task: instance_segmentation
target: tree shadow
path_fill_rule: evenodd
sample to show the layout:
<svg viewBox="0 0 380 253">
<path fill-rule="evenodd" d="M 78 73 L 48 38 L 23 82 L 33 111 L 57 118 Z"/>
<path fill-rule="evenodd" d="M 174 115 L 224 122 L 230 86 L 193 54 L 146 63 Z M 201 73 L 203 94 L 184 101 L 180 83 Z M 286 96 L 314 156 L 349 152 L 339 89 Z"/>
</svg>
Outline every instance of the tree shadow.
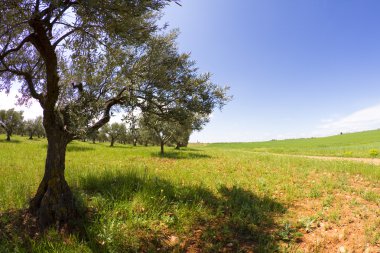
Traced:
<svg viewBox="0 0 380 253">
<path fill-rule="evenodd" d="M 239 187 L 228 187 L 223 185 L 213 190 L 200 186 L 189 186 L 177 185 L 167 180 L 150 175 L 133 172 L 120 172 L 116 173 L 106 172 L 101 174 L 91 174 L 80 179 L 78 188 L 73 189 L 80 207 L 86 206 L 86 213 L 82 231 L 70 236 L 64 235 L 39 234 L 36 228 L 34 219 L 24 210 L 10 210 L 0 214 L 0 252 L 8 252 L 15 248 L 23 249 L 27 252 L 33 252 L 37 247 L 42 250 L 49 248 L 53 250 L 62 249 L 62 241 L 73 241 L 73 235 L 80 244 L 71 246 L 76 250 L 84 245 L 93 252 L 248 252 L 275 252 L 279 250 L 278 238 L 274 235 L 278 228 L 273 218 L 285 212 L 285 207 L 281 204 L 272 199 L 259 197 L 252 192 Z"/>
<path fill-rule="evenodd" d="M 185 147 L 181 147 L 180 150 L 184 151 L 197 152 L 201 152 L 205 150 L 195 148 Z"/>
<path fill-rule="evenodd" d="M 69 152 L 81 152 L 95 150 L 95 148 L 94 147 L 82 146 L 72 145 L 68 145 L 66 151 Z"/>
<path fill-rule="evenodd" d="M 179 159 L 198 159 L 213 158 L 209 155 L 208 155 L 200 153 L 187 152 L 183 150 L 179 150 L 181 151 L 167 151 L 163 154 L 155 152 L 151 153 L 151 156 L 154 157 L 163 158 L 174 159 L 178 160 Z"/>
<path fill-rule="evenodd" d="M 108 146 L 108 148 L 117 149 L 132 149 L 133 147 L 132 146 L 122 145 L 117 145 L 113 146 Z"/>
<path fill-rule="evenodd" d="M 274 232 L 277 226 L 272 218 L 285 212 L 285 207 L 273 199 L 260 197 L 249 191 L 239 187 L 220 186 L 216 192 L 201 186 L 179 186 L 161 178 L 133 173 L 124 174 L 116 173 L 105 173 L 101 175 L 92 175 L 82 179 L 81 185 L 86 194 L 102 199 L 109 208 L 108 213 L 124 213 L 121 224 L 136 224 L 132 228 L 135 240 L 133 244 L 125 243 L 125 239 L 112 244 L 120 252 L 155 252 L 159 249 L 164 252 L 187 252 L 191 250 L 198 252 L 236 252 L 240 251 L 271 252 L 278 250 L 278 246 Z M 95 252 L 107 252 L 111 250 L 110 245 L 99 243 L 94 239 L 109 221 L 105 218 L 107 214 L 95 210 L 88 218 L 89 226 L 94 230 L 86 237 Z M 172 243 L 169 238 L 174 234 L 179 238 L 179 243 Z M 158 232 L 155 224 L 165 224 Z M 125 203 L 129 203 L 128 210 L 121 208 Z"/>
<path fill-rule="evenodd" d="M 26 141 L 35 142 L 39 142 L 47 139 L 45 138 L 33 137 L 33 139 L 29 139 L 29 137 L 25 138 Z"/>
<path fill-rule="evenodd" d="M 6 252 L 17 251 L 14 249 L 19 248 L 20 252 L 24 252 L 16 245 L 18 245 L 26 249 L 31 249 L 31 240 L 36 239 L 38 234 L 38 230 L 37 225 L 35 218 L 31 217 L 27 210 L 23 209 L 18 210 L 12 209 L 4 212 L 0 212 L 0 252 Z"/>
<path fill-rule="evenodd" d="M 74 143 L 75 144 L 71 144 L 67 145 L 66 150 L 66 152 L 82 152 L 91 151 L 95 150 L 95 147 L 87 146 L 78 146 L 78 145 Z M 43 148 L 46 149 L 48 148 L 48 144 L 46 144 L 42 145 Z"/>
<path fill-rule="evenodd" d="M 20 140 L 16 140 L 12 139 L 9 141 L 8 141 L 5 139 L 0 139 L 0 143 L 5 143 L 14 144 L 18 144 L 22 142 Z"/>
</svg>

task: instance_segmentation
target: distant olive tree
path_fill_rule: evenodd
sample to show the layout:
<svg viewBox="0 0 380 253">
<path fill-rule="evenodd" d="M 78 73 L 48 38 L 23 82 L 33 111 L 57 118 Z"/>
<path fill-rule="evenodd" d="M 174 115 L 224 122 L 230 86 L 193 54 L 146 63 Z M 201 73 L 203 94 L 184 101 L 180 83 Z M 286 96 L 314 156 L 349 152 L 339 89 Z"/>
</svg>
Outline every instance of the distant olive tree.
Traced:
<svg viewBox="0 0 380 253">
<path fill-rule="evenodd" d="M 133 146 L 137 146 L 137 144 L 140 138 L 140 130 L 138 127 L 139 122 L 140 118 L 140 115 L 134 111 L 134 108 L 131 108 L 127 115 L 125 116 L 123 120 L 125 121 L 128 126 L 128 131 L 126 137 L 126 141 L 131 143 Z"/>
<path fill-rule="evenodd" d="M 180 149 L 182 147 L 187 147 L 189 142 L 190 136 L 194 131 L 198 131 L 202 130 L 204 125 L 209 122 L 209 115 L 202 114 L 190 112 L 189 113 L 188 111 L 187 116 L 175 130 L 175 132 L 173 136 L 173 141 L 176 145 L 176 149 Z"/>
<path fill-rule="evenodd" d="M 109 141 L 110 141 L 110 146 L 113 147 L 115 142 L 118 140 L 122 140 L 125 139 L 126 134 L 127 130 L 125 124 L 121 123 L 117 123 L 115 122 L 110 125 L 108 124 L 104 125 L 101 129 L 101 132 L 107 136 Z"/>
<path fill-rule="evenodd" d="M 9 138 L 12 136 L 13 132 L 17 131 L 18 128 L 22 127 L 23 123 L 23 112 L 21 111 L 15 111 L 14 109 L 10 109 L 8 110 L 0 110 L 0 126 L 3 128 L 7 135 L 6 140 L 8 141 L 12 140 Z"/>
<path fill-rule="evenodd" d="M 39 116 L 32 120 L 33 119 L 31 119 L 24 122 L 24 128 L 27 132 L 29 136 L 29 139 L 32 140 L 34 135 L 37 135 L 39 139 L 42 136 L 44 136 L 44 132 L 43 121 L 41 116 Z"/>
<path fill-rule="evenodd" d="M 164 120 L 158 116 L 154 114 L 145 113 L 140 123 L 141 128 L 144 129 L 149 132 L 150 139 L 156 144 L 160 145 L 160 154 L 164 156 L 164 146 L 170 142 L 175 132 L 175 129 L 179 127 L 179 123 L 178 122 L 170 121 L 167 119 Z"/>
</svg>

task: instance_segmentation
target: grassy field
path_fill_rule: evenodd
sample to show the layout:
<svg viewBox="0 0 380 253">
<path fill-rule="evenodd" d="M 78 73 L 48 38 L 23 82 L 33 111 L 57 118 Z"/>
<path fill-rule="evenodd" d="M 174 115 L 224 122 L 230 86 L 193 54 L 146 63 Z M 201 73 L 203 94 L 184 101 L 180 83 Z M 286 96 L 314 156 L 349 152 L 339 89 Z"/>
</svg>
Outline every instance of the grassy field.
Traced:
<svg viewBox="0 0 380 253">
<path fill-rule="evenodd" d="M 275 140 L 264 142 L 240 143 L 220 143 L 209 145 L 213 147 L 227 149 L 234 149 L 259 152 L 280 153 L 288 154 L 311 155 L 327 156 L 350 157 L 380 157 L 380 130 L 373 130 L 362 132 L 345 134 L 327 137 L 319 138 L 292 139 L 286 140 Z"/>
<path fill-rule="evenodd" d="M 322 139 L 310 139 L 257 143 L 194 145 L 179 152 L 167 147 L 165 157 L 158 156 L 159 147 L 134 147 L 117 144 L 113 149 L 106 144 L 74 142 L 68 146 L 66 169 L 67 180 L 75 193 L 78 204 L 85 215 L 81 230 L 69 236 L 52 230 L 44 234 L 33 233 L 33 220 L 25 215 L 24 210 L 42 178 L 46 146 L 46 140 L 29 140 L 25 137 L 15 137 L 11 143 L 2 141 L 6 137 L 0 136 L 0 252 L 336 252 L 343 247 L 348 252 L 378 252 L 380 248 L 380 166 L 338 161 L 324 161 L 295 157 L 279 156 L 264 152 L 276 152 L 296 154 L 339 155 L 346 151 L 351 151 L 353 156 L 366 157 L 369 149 L 379 148 L 380 130 L 355 134 L 338 136 Z"/>
</svg>

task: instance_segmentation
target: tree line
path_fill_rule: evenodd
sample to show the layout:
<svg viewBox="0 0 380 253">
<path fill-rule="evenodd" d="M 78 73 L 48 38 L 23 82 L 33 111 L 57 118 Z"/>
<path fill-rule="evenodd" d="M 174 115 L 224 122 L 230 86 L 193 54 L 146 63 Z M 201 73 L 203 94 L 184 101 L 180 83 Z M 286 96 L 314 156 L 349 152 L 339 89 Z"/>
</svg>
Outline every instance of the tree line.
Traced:
<svg viewBox="0 0 380 253">
<path fill-rule="evenodd" d="M 109 141 L 111 147 L 117 141 L 123 144 L 132 144 L 133 146 L 137 146 L 137 144 L 146 146 L 151 145 L 157 145 L 161 147 L 161 154 L 164 154 L 164 145 L 173 146 L 177 149 L 183 147 L 187 147 L 192 132 L 196 130 L 201 130 L 202 124 L 201 119 L 189 118 L 184 122 L 180 122 L 173 120 L 163 120 L 158 117 L 146 113 L 138 116 L 133 116 L 133 118 L 125 117 L 123 123 L 113 123 L 104 125 L 100 130 L 93 133 L 89 138 L 94 143 L 98 141 L 102 142 Z"/>
<path fill-rule="evenodd" d="M 183 147 L 187 147 L 191 133 L 196 130 L 200 130 L 205 119 L 193 118 L 189 118 L 180 124 L 179 122 L 171 120 L 164 121 L 159 118 L 149 114 L 137 115 L 130 115 L 124 117 L 123 121 L 119 123 L 106 124 L 97 131 L 95 131 L 82 138 L 83 141 L 90 140 L 94 143 L 97 142 L 110 142 L 110 147 L 114 146 L 115 142 L 137 146 L 137 144 L 146 146 L 151 145 L 159 145 L 161 148 L 161 154 L 164 154 L 164 145 L 173 146 L 177 149 Z M 43 124 L 42 116 L 38 116 L 34 119 L 24 120 L 23 111 L 17 111 L 13 108 L 8 110 L 0 110 L 0 133 L 6 133 L 6 141 L 11 141 L 11 136 L 14 134 L 22 136 L 28 136 L 31 141 L 35 135 L 39 138 L 46 136 Z"/>
<path fill-rule="evenodd" d="M 22 136 L 27 135 L 31 141 L 35 135 L 39 138 L 46 136 L 42 121 L 42 116 L 39 116 L 33 119 L 24 120 L 23 113 L 22 111 L 17 111 L 13 108 L 8 110 L 0 110 L 0 133 L 6 133 L 6 141 L 11 141 L 11 136 L 14 134 L 20 135 Z"/>
</svg>

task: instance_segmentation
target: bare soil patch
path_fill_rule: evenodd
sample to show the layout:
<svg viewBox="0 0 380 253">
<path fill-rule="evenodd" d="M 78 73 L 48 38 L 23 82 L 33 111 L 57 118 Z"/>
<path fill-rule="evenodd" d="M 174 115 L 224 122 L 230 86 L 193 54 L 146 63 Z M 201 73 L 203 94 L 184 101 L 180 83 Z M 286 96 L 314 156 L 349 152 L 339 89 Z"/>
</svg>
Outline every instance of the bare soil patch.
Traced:
<svg viewBox="0 0 380 253">
<path fill-rule="evenodd" d="M 295 244 L 294 247 L 302 252 L 332 252 L 351 253 L 355 252 L 376 253 L 380 252 L 380 201 L 368 201 L 356 192 L 337 191 L 333 193 L 334 201 L 328 206 L 324 206 L 321 198 L 316 199 L 310 198 L 295 202 L 289 209 L 290 220 L 303 235 Z M 376 187 L 372 187 L 372 184 L 361 178 L 357 178 L 349 181 L 350 188 L 360 190 L 364 188 L 380 195 L 380 189 Z"/>
</svg>

